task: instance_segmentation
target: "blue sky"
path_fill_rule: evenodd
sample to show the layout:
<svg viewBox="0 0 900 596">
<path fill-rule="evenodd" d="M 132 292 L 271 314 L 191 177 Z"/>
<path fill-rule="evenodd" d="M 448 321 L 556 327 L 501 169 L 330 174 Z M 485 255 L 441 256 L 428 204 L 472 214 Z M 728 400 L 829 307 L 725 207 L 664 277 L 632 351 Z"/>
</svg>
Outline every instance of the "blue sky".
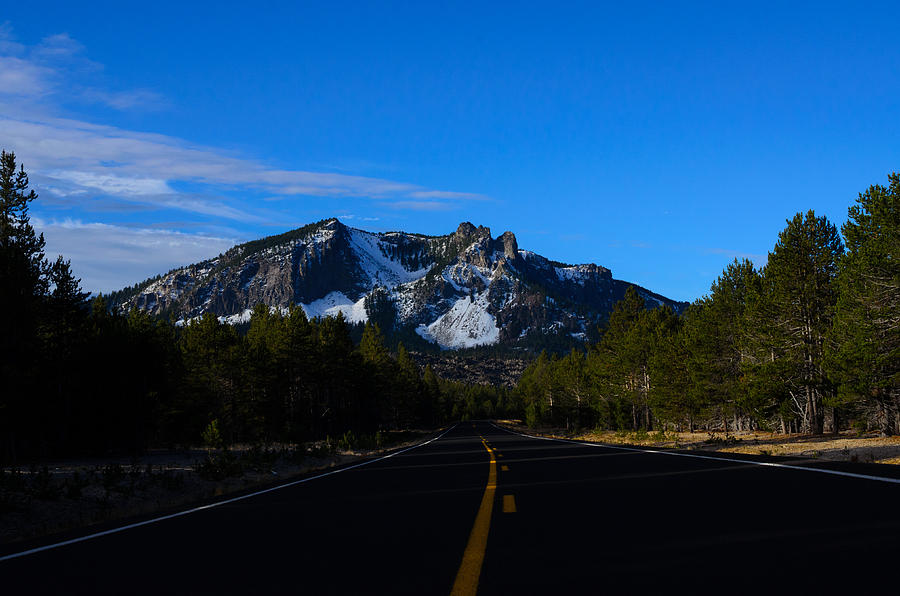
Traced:
<svg viewBox="0 0 900 596">
<path fill-rule="evenodd" d="M 762 265 L 786 219 L 810 207 L 840 224 L 858 193 L 900 167 L 900 6 L 896 3 L 566 3 L 183 3 L 27 3 L 4 6 L 0 30 L 0 147 L 15 151 L 40 195 L 31 212 L 52 254 L 66 254 L 87 290 L 112 290 L 174 267 L 215 255 L 234 243 L 280 232 L 333 215 L 360 229 L 448 233 L 464 220 L 517 234 L 520 247 L 566 262 L 594 262 L 612 269 L 613 275 L 680 300 L 699 298 L 731 258 L 747 256 Z"/>
</svg>

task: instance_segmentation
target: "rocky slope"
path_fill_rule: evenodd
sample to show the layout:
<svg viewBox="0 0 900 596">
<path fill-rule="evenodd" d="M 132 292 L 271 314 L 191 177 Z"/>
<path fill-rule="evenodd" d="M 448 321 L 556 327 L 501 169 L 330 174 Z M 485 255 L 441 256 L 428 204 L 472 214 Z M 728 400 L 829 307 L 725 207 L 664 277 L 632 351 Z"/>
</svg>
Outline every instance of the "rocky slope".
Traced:
<svg viewBox="0 0 900 596">
<path fill-rule="evenodd" d="M 445 352 L 439 355 L 433 354 L 413 352 L 411 356 L 420 368 L 424 370 L 426 366 L 430 366 L 435 374 L 440 378 L 472 385 L 482 385 L 494 387 L 503 386 L 511 389 L 516 386 L 523 373 L 531 361 L 523 358 L 502 358 L 479 356 L 461 356 L 454 352 Z"/>
<path fill-rule="evenodd" d="M 352 323 L 375 320 L 383 326 L 414 329 L 421 337 L 444 348 L 462 348 L 488 344 L 527 345 L 534 337 L 556 336 L 583 340 L 624 294 L 630 283 L 613 279 L 610 270 L 594 264 L 570 265 L 554 262 L 519 247 L 511 231 L 493 239 L 489 228 L 462 223 L 454 233 L 443 236 L 427 236 L 402 232 L 372 233 L 349 227 L 332 218 L 283 234 L 238 245 L 216 258 L 183 267 L 111 295 L 115 308 L 136 308 L 185 320 L 210 312 L 231 323 L 247 321 L 251 307 L 261 302 L 277 309 L 300 304 L 310 317 L 341 314 Z M 686 305 L 638 287 L 649 307 L 665 304 L 679 311 Z"/>
</svg>

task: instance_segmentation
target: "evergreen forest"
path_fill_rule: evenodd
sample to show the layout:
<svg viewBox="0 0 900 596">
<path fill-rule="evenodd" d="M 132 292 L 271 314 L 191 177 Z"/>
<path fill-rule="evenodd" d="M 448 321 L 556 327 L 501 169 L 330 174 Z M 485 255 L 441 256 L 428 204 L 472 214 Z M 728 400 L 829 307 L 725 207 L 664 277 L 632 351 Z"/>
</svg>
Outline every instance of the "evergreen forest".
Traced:
<svg viewBox="0 0 900 596">
<path fill-rule="evenodd" d="M 543 354 L 524 372 L 514 395 L 529 424 L 641 431 L 706 431 L 767 430 L 785 433 L 821 433 L 853 428 L 860 432 L 876 430 L 885 435 L 900 433 L 900 175 L 892 173 L 887 186 L 873 185 L 859 195 L 841 229 L 812 211 L 795 215 L 780 233 L 764 267 L 758 269 L 748 260 L 734 260 L 712 284 L 709 294 L 697 300 L 680 317 L 667 308 L 648 309 L 633 289 L 615 306 L 598 342 L 563 356 Z"/>
<path fill-rule="evenodd" d="M 43 236 L 30 225 L 29 204 L 38 198 L 12 152 L 0 154 L 0 364 L 0 464 L 81 454 L 138 453 L 152 446 L 183 446 L 215 441 L 223 445 L 293 443 L 404 428 L 435 428 L 456 420 L 479 418 L 521 418 L 531 425 L 628 430 L 717 430 L 766 429 L 784 432 L 819 433 L 851 428 L 900 433 L 900 177 L 891 173 L 888 186 L 872 186 L 858 196 L 842 229 L 811 211 L 789 219 L 762 269 L 747 260 L 730 263 L 705 295 L 679 316 L 665 306 L 650 311 L 632 288 L 598 331 L 599 340 L 565 354 L 542 352 L 528 368 L 515 389 L 461 384 L 439 379 L 430 368 L 419 369 L 401 342 L 390 350 L 378 323 L 367 323 L 359 335 L 340 317 L 309 320 L 299 306 L 283 313 L 258 304 L 246 329 L 227 326 L 210 313 L 183 326 L 138 311 L 114 312 L 102 295 L 90 299 L 63 256 L 48 260 Z"/>
</svg>

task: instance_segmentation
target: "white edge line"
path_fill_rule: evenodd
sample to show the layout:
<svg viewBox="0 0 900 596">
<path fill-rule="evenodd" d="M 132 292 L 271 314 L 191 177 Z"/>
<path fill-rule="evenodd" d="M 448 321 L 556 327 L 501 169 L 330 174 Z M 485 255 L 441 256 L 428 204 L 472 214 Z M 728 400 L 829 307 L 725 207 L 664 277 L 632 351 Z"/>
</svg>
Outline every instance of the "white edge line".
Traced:
<svg viewBox="0 0 900 596">
<path fill-rule="evenodd" d="M 771 462 L 760 462 L 727 457 L 718 457 L 671 451 L 666 451 L 651 449 L 643 449 L 583 441 L 578 441 L 529 435 L 508 429 L 492 423 L 497 429 L 528 438 L 567 443 L 586 446 L 607 448 L 640 453 L 650 453 L 664 455 L 694 458 L 715 461 L 720 461 L 794 470 L 811 472 L 883 482 L 895 484 L 900 484 L 900 478 L 885 477 L 819 468 L 814 468 Z"/>
<path fill-rule="evenodd" d="M 457 425 L 456 423 L 442 433 L 426 441 L 401 450 L 395 451 L 384 456 L 298 480 L 255 492 L 174 513 L 95 533 L 3 556 L 0 556 L 0 562 L 18 558 L 116 533 L 210 509 L 307 482 L 381 461 L 429 444 L 441 438 Z"/>
</svg>

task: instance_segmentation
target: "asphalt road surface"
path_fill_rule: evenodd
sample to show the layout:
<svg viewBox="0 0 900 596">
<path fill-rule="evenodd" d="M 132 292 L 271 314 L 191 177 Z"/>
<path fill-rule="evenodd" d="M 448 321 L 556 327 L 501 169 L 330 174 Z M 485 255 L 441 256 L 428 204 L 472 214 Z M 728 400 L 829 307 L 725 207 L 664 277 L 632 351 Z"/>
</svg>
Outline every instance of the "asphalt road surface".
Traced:
<svg viewBox="0 0 900 596">
<path fill-rule="evenodd" d="M 900 473 L 888 466 L 791 463 L 815 470 L 763 465 L 772 459 L 663 452 L 547 440 L 510 433 L 487 422 L 462 422 L 429 443 L 338 472 L 197 511 L 65 545 L 29 544 L 43 550 L 9 558 L 24 546 L 0 550 L 0 594 L 378 594 L 753 593 L 899 593 L 900 582 Z"/>
</svg>

